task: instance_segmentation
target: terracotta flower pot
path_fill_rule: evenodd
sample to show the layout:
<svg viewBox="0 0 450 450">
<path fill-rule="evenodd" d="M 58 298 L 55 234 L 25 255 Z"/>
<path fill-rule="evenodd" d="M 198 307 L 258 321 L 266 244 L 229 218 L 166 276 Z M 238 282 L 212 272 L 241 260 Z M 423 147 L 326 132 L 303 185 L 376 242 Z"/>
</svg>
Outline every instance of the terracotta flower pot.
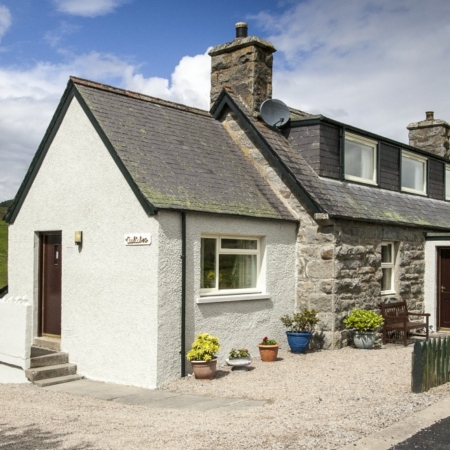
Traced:
<svg viewBox="0 0 450 450">
<path fill-rule="evenodd" d="M 217 359 L 214 359 L 210 361 L 191 361 L 192 368 L 196 379 L 203 379 L 210 380 L 214 378 L 216 372 L 217 364 Z"/>
<path fill-rule="evenodd" d="M 273 345 L 264 345 L 258 344 L 258 347 L 260 352 L 261 360 L 265 362 L 273 362 L 276 360 L 278 352 L 279 346 L 279 344 Z"/>
</svg>

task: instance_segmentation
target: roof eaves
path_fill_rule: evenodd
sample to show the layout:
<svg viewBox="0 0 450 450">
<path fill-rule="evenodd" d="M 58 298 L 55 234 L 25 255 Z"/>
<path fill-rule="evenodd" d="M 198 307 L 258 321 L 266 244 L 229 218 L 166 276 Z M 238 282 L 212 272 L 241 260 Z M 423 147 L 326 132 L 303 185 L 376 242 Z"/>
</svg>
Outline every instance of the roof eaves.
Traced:
<svg viewBox="0 0 450 450">
<path fill-rule="evenodd" d="M 219 118 L 225 106 L 227 106 L 245 122 L 251 131 L 254 137 L 265 151 L 267 157 L 269 157 L 272 162 L 278 166 L 284 176 L 290 183 L 293 190 L 295 190 L 305 203 L 310 208 L 312 213 L 322 213 L 326 212 L 309 194 L 303 187 L 289 168 L 285 165 L 276 152 L 261 134 L 249 118 L 236 103 L 232 97 L 228 93 L 224 88 L 212 107 L 210 112 L 216 120 Z"/>
<path fill-rule="evenodd" d="M 74 94 L 88 118 L 92 124 L 114 161 L 141 205 L 148 216 L 157 214 L 157 207 L 150 202 L 145 196 L 140 189 L 114 148 L 114 147 L 96 118 L 94 114 L 86 102 L 81 93 L 77 88 L 75 84 Z"/>
<path fill-rule="evenodd" d="M 4 220 L 9 223 L 13 223 L 17 216 L 28 193 L 39 170 L 49 148 L 56 134 L 74 95 L 74 91 L 73 84 L 69 81 L 61 99 L 42 140 L 31 162 L 24 179 L 20 186 L 12 204 L 8 209 L 3 219 Z"/>
</svg>

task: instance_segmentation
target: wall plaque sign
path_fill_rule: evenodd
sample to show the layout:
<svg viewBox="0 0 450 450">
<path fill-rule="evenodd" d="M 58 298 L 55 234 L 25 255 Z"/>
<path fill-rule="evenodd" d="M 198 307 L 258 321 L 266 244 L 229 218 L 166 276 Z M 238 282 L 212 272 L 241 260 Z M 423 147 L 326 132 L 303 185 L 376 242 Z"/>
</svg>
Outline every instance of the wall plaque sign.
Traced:
<svg viewBox="0 0 450 450">
<path fill-rule="evenodd" d="M 149 233 L 130 233 L 124 235 L 124 244 L 127 246 L 131 246 L 150 245 L 151 243 L 151 234 Z"/>
</svg>

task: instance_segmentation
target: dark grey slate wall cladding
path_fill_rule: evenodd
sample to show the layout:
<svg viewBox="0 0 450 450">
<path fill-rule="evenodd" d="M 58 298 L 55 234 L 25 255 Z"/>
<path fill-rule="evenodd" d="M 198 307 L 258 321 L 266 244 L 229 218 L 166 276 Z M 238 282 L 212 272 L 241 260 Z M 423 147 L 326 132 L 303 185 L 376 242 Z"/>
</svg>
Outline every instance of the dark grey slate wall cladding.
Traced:
<svg viewBox="0 0 450 450">
<path fill-rule="evenodd" d="M 442 200 L 444 199 L 445 192 L 445 188 L 444 169 L 445 171 L 444 163 L 433 159 L 429 159 L 429 175 L 428 179 L 429 187 L 429 196 L 432 198 Z"/>
<path fill-rule="evenodd" d="M 319 175 L 336 179 L 340 179 L 340 158 L 339 154 L 340 146 L 340 131 L 338 127 L 326 124 L 321 124 L 320 129 L 320 158 L 321 156 Z"/>
<path fill-rule="evenodd" d="M 383 143 L 379 143 L 380 163 L 380 187 L 384 189 L 399 191 L 400 187 L 400 152 L 399 148 Z"/>
<path fill-rule="evenodd" d="M 287 136 L 291 144 L 301 155 L 317 173 L 320 173 L 320 125 L 314 125 L 310 126 L 292 128 L 287 131 L 288 135 Z"/>
</svg>

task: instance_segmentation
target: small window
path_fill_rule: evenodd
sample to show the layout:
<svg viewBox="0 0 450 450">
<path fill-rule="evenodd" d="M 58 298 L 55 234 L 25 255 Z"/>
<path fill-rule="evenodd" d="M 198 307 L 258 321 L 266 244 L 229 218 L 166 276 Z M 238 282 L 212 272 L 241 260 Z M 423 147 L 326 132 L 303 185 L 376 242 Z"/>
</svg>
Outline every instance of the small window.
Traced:
<svg viewBox="0 0 450 450">
<path fill-rule="evenodd" d="M 383 243 L 381 246 L 381 267 L 382 271 L 381 288 L 381 294 L 390 294 L 395 293 L 394 284 L 394 268 L 395 264 L 394 243 Z"/>
<path fill-rule="evenodd" d="M 258 284 L 260 257 L 260 241 L 258 238 L 228 237 L 217 236 L 211 237 L 201 237 L 201 295 L 212 294 L 214 295 L 236 293 L 257 292 Z"/>
<path fill-rule="evenodd" d="M 345 179 L 376 185 L 377 177 L 376 171 L 377 161 L 377 142 L 355 135 L 346 133 L 345 137 L 344 160 L 344 169 Z"/>
<path fill-rule="evenodd" d="M 414 193 L 422 195 L 426 195 L 427 162 L 426 158 L 403 151 L 402 154 L 402 162 L 401 179 L 402 191 Z"/>
<path fill-rule="evenodd" d="M 445 178 L 445 196 L 446 200 L 450 200 L 450 166 L 448 165 L 446 165 Z"/>
</svg>

